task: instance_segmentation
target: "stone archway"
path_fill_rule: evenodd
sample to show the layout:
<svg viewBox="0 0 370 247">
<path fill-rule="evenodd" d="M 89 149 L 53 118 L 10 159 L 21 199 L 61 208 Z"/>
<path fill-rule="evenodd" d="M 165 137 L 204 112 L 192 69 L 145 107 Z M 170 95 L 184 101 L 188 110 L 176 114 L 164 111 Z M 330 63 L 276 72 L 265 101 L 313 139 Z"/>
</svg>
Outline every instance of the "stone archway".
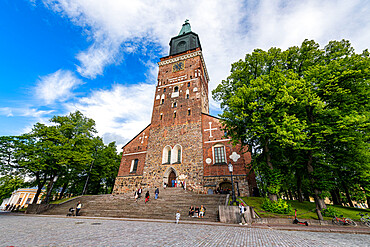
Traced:
<svg viewBox="0 0 370 247">
<path fill-rule="evenodd" d="M 169 175 L 168 178 L 168 187 L 174 187 L 173 185 L 173 181 L 176 180 L 176 175 L 174 171 L 172 170 Z"/>
<path fill-rule="evenodd" d="M 163 183 L 166 183 L 167 185 L 167 187 L 172 187 L 172 180 L 177 180 L 178 176 L 177 172 L 176 171 L 173 167 L 169 167 L 165 172 L 163 178 Z"/>
<path fill-rule="evenodd" d="M 221 193 L 228 193 L 230 190 L 231 192 L 232 186 L 231 182 L 227 181 L 223 181 L 225 182 L 221 182 L 219 185 L 219 186 Z"/>
</svg>

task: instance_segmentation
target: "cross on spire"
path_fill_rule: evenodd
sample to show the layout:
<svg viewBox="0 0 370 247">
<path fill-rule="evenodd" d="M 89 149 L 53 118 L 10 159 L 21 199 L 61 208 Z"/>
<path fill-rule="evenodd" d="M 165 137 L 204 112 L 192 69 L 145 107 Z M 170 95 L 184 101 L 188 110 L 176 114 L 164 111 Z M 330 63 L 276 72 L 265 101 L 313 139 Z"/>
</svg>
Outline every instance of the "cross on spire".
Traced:
<svg viewBox="0 0 370 247">
<path fill-rule="evenodd" d="M 139 137 L 139 141 L 140 139 L 142 144 L 143 143 L 145 138 L 147 138 L 147 136 L 145 136 L 145 131 L 142 136 L 143 137 Z"/>
<path fill-rule="evenodd" d="M 208 137 L 213 137 L 212 134 L 212 130 L 217 130 L 217 128 L 212 128 L 212 122 L 209 122 L 209 129 L 205 129 L 204 131 L 209 131 L 210 132 L 210 136 Z"/>
</svg>

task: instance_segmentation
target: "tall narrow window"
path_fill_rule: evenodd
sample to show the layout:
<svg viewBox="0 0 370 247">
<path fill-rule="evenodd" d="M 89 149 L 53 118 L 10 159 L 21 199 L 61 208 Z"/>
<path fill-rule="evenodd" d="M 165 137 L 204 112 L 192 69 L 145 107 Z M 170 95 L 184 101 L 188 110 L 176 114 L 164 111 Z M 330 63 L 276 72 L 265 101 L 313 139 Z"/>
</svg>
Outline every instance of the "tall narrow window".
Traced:
<svg viewBox="0 0 370 247">
<path fill-rule="evenodd" d="M 173 108 L 176 108 L 177 106 L 177 102 L 174 102 L 173 104 Z"/>
<path fill-rule="evenodd" d="M 161 112 L 160 116 L 160 120 L 164 119 L 163 118 L 163 114 Z"/>
<path fill-rule="evenodd" d="M 161 99 L 161 104 L 164 104 L 164 99 Z"/>
<path fill-rule="evenodd" d="M 169 150 L 168 153 L 167 163 L 170 164 L 171 162 L 171 150 Z"/>
<path fill-rule="evenodd" d="M 189 108 L 188 110 L 188 116 L 192 115 L 191 114 L 191 110 Z"/>
<path fill-rule="evenodd" d="M 164 88 L 163 91 L 164 94 L 166 92 L 166 88 Z"/>
<path fill-rule="evenodd" d="M 178 86 L 175 86 L 174 88 L 174 92 L 178 92 L 179 89 Z"/>
<path fill-rule="evenodd" d="M 187 94 L 186 97 L 186 99 L 189 99 L 189 94 Z"/>
<path fill-rule="evenodd" d="M 225 148 L 225 146 L 221 144 L 218 144 L 213 147 L 214 155 L 214 164 L 222 164 L 226 163 Z"/>
<path fill-rule="evenodd" d="M 130 173 L 136 173 L 138 164 L 138 159 L 133 159 L 135 160 L 132 160 L 131 166 Z"/>
<path fill-rule="evenodd" d="M 188 82 L 187 87 L 190 87 L 190 82 Z"/>
<path fill-rule="evenodd" d="M 175 111 L 173 117 L 176 118 L 176 113 Z"/>
<path fill-rule="evenodd" d="M 178 153 L 177 160 L 178 163 L 181 163 L 181 149 L 178 149 Z"/>
</svg>

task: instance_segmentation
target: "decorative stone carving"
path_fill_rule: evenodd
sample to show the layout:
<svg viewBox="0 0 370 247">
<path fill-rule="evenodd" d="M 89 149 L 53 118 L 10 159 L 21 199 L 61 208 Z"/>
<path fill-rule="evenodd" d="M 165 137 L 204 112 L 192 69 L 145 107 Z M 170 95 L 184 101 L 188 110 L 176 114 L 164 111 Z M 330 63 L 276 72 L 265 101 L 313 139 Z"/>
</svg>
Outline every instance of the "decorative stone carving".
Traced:
<svg viewBox="0 0 370 247">
<path fill-rule="evenodd" d="M 211 164 L 212 163 L 212 159 L 211 158 L 207 158 L 206 161 L 207 164 Z"/>
<path fill-rule="evenodd" d="M 237 161 L 241 156 L 235 152 L 234 152 L 229 156 L 231 160 L 232 159 L 234 162 L 238 162 Z"/>
</svg>

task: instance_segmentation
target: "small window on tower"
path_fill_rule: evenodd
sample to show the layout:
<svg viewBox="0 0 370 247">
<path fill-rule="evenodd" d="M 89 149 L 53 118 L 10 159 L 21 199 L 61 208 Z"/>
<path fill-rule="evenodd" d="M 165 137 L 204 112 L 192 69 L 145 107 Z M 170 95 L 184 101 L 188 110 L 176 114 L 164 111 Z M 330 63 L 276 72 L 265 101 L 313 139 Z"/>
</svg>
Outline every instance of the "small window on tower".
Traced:
<svg viewBox="0 0 370 247">
<path fill-rule="evenodd" d="M 186 99 L 189 99 L 189 94 L 187 94 L 186 97 Z"/>
<path fill-rule="evenodd" d="M 164 94 L 166 92 L 166 88 L 164 88 L 163 90 Z"/>
<path fill-rule="evenodd" d="M 176 117 L 176 112 L 175 110 L 173 117 L 174 116 L 175 119 Z"/>
<path fill-rule="evenodd" d="M 188 82 L 187 87 L 190 87 L 190 82 Z"/>
<path fill-rule="evenodd" d="M 161 99 L 161 104 L 164 104 L 164 99 Z"/>
<path fill-rule="evenodd" d="M 163 114 L 161 112 L 160 116 L 160 120 L 164 119 L 163 118 Z"/>
<path fill-rule="evenodd" d="M 177 106 L 177 102 L 174 102 L 173 104 L 173 108 L 176 108 Z"/>
<path fill-rule="evenodd" d="M 178 92 L 179 89 L 178 86 L 175 86 L 174 88 L 174 92 Z"/>
<path fill-rule="evenodd" d="M 189 108 L 188 110 L 188 116 L 192 115 L 191 114 L 191 110 Z"/>
</svg>

